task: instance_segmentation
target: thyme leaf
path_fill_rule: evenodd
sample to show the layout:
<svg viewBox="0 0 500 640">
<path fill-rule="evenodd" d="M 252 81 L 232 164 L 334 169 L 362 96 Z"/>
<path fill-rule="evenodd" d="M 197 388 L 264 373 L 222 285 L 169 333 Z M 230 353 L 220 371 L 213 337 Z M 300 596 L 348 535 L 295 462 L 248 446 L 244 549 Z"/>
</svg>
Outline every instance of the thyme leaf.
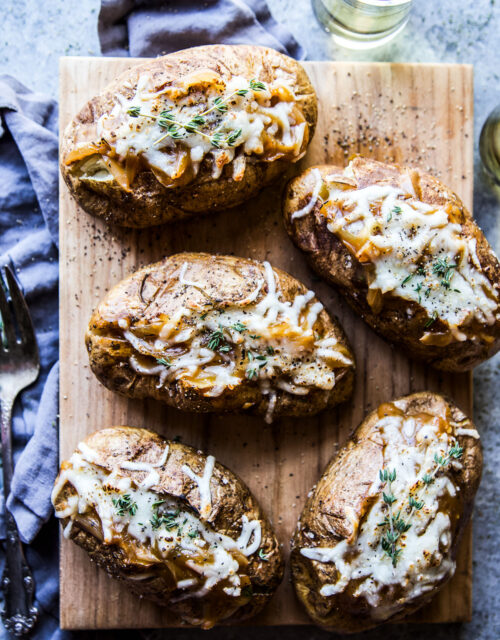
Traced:
<svg viewBox="0 0 500 640">
<path fill-rule="evenodd" d="M 125 494 L 117 498 L 113 497 L 112 500 L 113 504 L 116 509 L 118 516 L 122 517 L 128 513 L 129 515 L 134 516 L 137 511 L 137 503 L 133 502 L 130 494 Z"/>
<path fill-rule="evenodd" d="M 386 528 L 381 538 L 381 546 L 383 551 L 391 560 L 393 567 L 396 567 L 402 549 L 397 547 L 400 537 L 411 528 L 411 519 L 416 511 L 420 511 L 425 505 L 422 495 L 429 485 L 433 483 L 438 472 L 446 467 L 452 459 L 459 459 L 463 454 L 463 448 L 455 441 L 444 455 L 434 454 L 434 460 L 435 466 L 433 470 L 424 474 L 417 482 L 416 486 L 422 485 L 419 495 L 409 494 L 406 508 L 401 509 L 395 515 L 392 506 L 397 500 L 392 491 L 392 484 L 396 478 L 396 470 L 390 471 L 383 469 L 379 471 L 379 477 L 387 492 L 382 490 L 382 498 L 388 509 L 388 514 L 384 520 L 376 526 Z M 401 516 L 406 511 L 406 518 Z"/>
<path fill-rule="evenodd" d="M 180 139 L 185 137 L 185 133 L 195 133 L 207 139 L 215 148 L 232 147 L 237 143 L 242 134 L 242 129 L 234 129 L 225 134 L 220 129 L 207 133 L 201 129 L 209 125 L 205 116 L 214 111 L 224 115 L 229 109 L 229 103 L 234 96 L 246 96 L 250 90 L 257 92 L 265 91 L 267 88 L 265 84 L 252 78 L 247 89 L 239 89 L 224 97 L 220 95 L 213 100 L 212 106 L 197 114 L 186 121 L 176 120 L 175 116 L 171 109 L 163 109 L 159 115 L 141 113 L 141 106 L 132 106 L 127 110 L 127 114 L 134 118 L 141 117 L 156 120 L 159 127 L 165 130 L 165 134 L 155 141 L 155 145 L 167 138 Z"/>
<path fill-rule="evenodd" d="M 163 365 L 167 367 L 170 367 L 171 365 L 171 361 L 169 357 L 165 357 L 167 358 L 156 358 L 157 363 Z"/>
<path fill-rule="evenodd" d="M 154 512 L 150 520 L 151 525 L 153 529 L 157 529 L 163 526 L 168 530 L 171 530 L 177 526 L 178 526 L 176 519 L 180 512 L 179 508 L 173 512 L 168 512 L 160 513 L 157 507 L 165 501 L 159 501 L 158 503 L 154 503 L 153 506 Z"/>
<path fill-rule="evenodd" d="M 457 268 L 457 264 L 448 262 L 448 257 L 443 258 L 439 258 L 432 266 L 432 273 L 442 278 L 440 283 L 444 288 L 449 289 L 451 285 L 450 286 L 450 282 L 454 272 L 453 270 Z"/>
<path fill-rule="evenodd" d="M 232 327 L 231 328 L 240 333 L 247 331 L 247 326 L 239 321 L 232 325 Z"/>
<path fill-rule="evenodd" d="M 264 551 L 262 548 L 260 548 L 258 554 L 258 556 L 261 560 L 266 561 L 268 560 L 268 556 Z"/>
<path fill-rule="evenodd" d="M 141 111 L 140 106 L 132 106 L 127 110 L 127 114 L 131 116 L 132 117 L 138 117 L 141 115 Z"/>
<path fill-rule="evenodd" d="M 236 130 L 232 132 L 227 136 L 225 141 L 228 146 L 234 146 L 237 140 L 241 135 L 242 131 L 241 127 L 240 129 Z"/>
<path fill-rule="evenodd" d="M 231 347 L 227 343 L 223 331 L 222 325 L 219 325 L 219 329 L 214 331 L 210 334 L 208 343 L 207 348 L 213 351 L 221 351 L 225 352 L 229 351 Z"/>
<path fill-rule="evenodd" d="M 250 82 L 250 89 L 251 89 L 258 92 L 266 90 L 266 88 L 265 84 L 261 82 L 254 79 L 253 78 Z"/>
<path fill-rule="evenodd" d="M 438 318 L 439 317 L 437 311 L 435 310 L 432 315 L 426 322 L 424 325 L 424 328 L 427 328 L 431 326 Z"/>
<path fill-rule="evenodd" d="M 223 113 L 227 112 L 228 108 L 226 103 L 225 102 L 221 97 L 217 97 L 214 101 L 214 106 L 216 110 L 222 113 Z"/>
</svg>

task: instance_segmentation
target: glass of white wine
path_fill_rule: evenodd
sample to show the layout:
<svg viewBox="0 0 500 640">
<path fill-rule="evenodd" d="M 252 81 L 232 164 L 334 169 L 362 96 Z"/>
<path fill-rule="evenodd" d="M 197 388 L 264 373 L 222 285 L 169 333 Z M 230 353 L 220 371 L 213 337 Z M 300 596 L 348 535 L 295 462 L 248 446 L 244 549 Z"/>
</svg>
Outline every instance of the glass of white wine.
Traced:
<svg viewBox="0 0 500 640">
<path fill-rule="evenodd" d="M 481 131 L 479 144 L 480 156 L 486 171 L 496 183 L 500 185 L 500 105 L 493 110 L 487 119 Z"/>
<path fill-rule="evenodd" d="M 403 29 L 407 22 L 413 0 L 312 0 L 312 4 L 316 17 L 325 29 L 332 34 L 335 41 L 342 46 L 357 49 L 366 49 L 378 46 L 387 42 Z"/>
</svg>

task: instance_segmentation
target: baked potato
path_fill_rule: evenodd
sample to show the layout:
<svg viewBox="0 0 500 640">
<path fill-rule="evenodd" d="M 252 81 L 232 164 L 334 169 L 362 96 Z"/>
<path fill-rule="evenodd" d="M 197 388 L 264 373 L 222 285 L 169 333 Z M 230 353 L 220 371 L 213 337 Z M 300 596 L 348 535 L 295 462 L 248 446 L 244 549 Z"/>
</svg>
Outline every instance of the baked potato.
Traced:
<svg viewBox="0 0 500 640">
<path fill-rule="evenodd" d="M 167 55 L 136 66 L 121 75 L 98 96 L 89 101 L 69 124 L 64 132 L 60 153 L 62 174 L 72 194 L 84 210 L 109 222 L 128 227 L 146 227 L 179 220 L 189 216 L 235 206 L 249 199 L 304 155 L 315 128 L 317 116 L 317 98 L 306 73 L 298 62 L 270 48 L 244 45 L 212 45 L 192 48 Z"/>
<path fill-rule="evenodd" d="M 118 426 L 97 431 L 80 443 L 70 459 L 63 463 L 51 494 L 56 516 L 61 519 L 64 535 L 86 550 L 90 557 L 111 576 L 125 582 L 131 591 L 166 607 L 187 624 L 208 628 L 219 622 L 236 622 L 256 614 L 269 600 L 282 578 L 283 562 L 279 544 L 267 519 L 249 490 L 237 476 L 213 459 L 184 444 L 169 441 L 146 429 Z"/>
<path fill-rule="evenodd" d="M 457 407 L 440 395 L 429 392 L 420 392 L 384 404 L 367 416 L 349 441 L 329 464 L 307 500 L 292 541 L 291 564 L 296 593 L 310 616 L 317 624 L 340 633 L 353 633 L 371 628 L 383 622 L 397 620 L 421 607 L 454 575 L 456 555 L 461 536 L 470 514 L 481 474 L 482 458 L 479 436 L 471 421 Z"/>
<path fill-rule="evenodd" d="M 304 415 L 316 413 L 326 407 L 344 400 L 353 392 L 354 358 L 340 324 L 330 317 L 313 293 L 291 276 L 264 263 L 243 258 L 196 253 L 181 253 L 140 269 L 114 287 L 93 313 L 85 336 L 92 371 L 105 386 L 119 394 L 135 398 L 151 397 L 180 409 L 199 412 L 249 411 L 264 416 L 269 423 L 274 416 Z"/>
<path fill-rule="evenodd" d="M 491 356 L 500 349 L 500 324 L 499 301 L 500 264 L 483 234 L 459 198 L 434 177 L 415 169 L 390 165 L 356 156 L 345 169 L 325 165 L 310 168 L 290 182 L 286 191 L 283 208 L 286 229 L 294 242 L 305 254 L 311 265 L 324 279 L 336 285 L 351 305 L 371 327 L 387 339 L 401 346 L 411 357 L 420 359 L 439 369 L 458 372 L 470 369 Z"/>
</svg>

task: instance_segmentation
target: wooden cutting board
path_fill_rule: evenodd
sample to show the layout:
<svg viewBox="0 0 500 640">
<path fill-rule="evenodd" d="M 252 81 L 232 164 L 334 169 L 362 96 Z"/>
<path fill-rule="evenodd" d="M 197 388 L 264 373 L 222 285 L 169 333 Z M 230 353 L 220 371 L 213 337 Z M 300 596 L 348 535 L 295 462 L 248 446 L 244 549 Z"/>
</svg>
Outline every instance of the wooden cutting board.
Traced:
<svg viewBox="0 0 500 640">
<path fill-rule="evenodd" d="M 61 459 L 68 457 L 81 439 L 94 430 L 113 425 L 144 426 L 207 451 L 242 476 L 270 516 L 287 558 L 289 540 L 306 497 L 330 458 L 367 413 L 380 403 L 410 392 L 426 389 L 446 392 L 470 415 L 472 408 L 471 374 L 457 375 L 438 373 L 412 361 L 383 341 L 360 321 L 331 287 L 317 280 L 286 235 L 280 218 L 280 200 L 284 178 L 247 204 L 230 211 L 174 226 L 138 231 L 110 229 L 78 208 L 61 181 L 60 198 L 60 451 Z M 355 396 L 343 406 L 309 419 L 283 419 L 268 427 L 258 417 L 184 414 L 153 401 L 124 400 L 104 388 L 90 372 L 83 335 L 92 310 L 111 286 L 140 266 L 182 250 L 229 253 L 268 261 L 296 276 L 314 290 L 330 312 L 340 317 L 356 354 L 358 369 Z M 311 62 L 304 64 L 320 98 L 318 128 L 302 167 L 314 163 L 333 162 L 344 166 L 352 153 L 362 153 L 380 160 L 406 163 L 433 173 L 454 189 L 470 208 L 472 204 L 473 166 L 473 74 L 471 66 Z M 170 624 L 168 614 L 159 607 L 135 597 L 89 562 L 84 552 L 71 542 L 61 539 L 61 627 L 66 629 L 163 627 Z M 62 58 L 60 62 L 60 130 L 88 99 L 101 91 L 116 75 L 139 61 L 131 59 Z M 472 569 L 470 526 L 461 545 L 455 578 L 417 617 L 418 621 L 451 622 L 470 620 Z M 288 574 L 266 611 L 249 623 L 256 625 L 303 624 L 309 622 L 294 596 Z"/>
</svg>

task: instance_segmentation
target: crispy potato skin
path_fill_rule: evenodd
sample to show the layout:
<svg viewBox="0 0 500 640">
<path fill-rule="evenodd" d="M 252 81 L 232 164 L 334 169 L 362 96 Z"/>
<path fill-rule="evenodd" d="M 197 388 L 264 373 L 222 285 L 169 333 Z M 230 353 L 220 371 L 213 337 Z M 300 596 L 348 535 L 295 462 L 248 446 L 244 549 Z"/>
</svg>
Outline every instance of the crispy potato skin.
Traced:
<svg viewBox="0 0 500 640">
<path fill-rule="evenodd" d="M 248 162 L 243 179 L 235 182 L 232 177 L 232 164 L 226 165 L 219 179 L 212 179 L 210 162 L 204 161 L 196 178 L 187 185 L 167 188 L 160 184 L 150 170 L 143 170 L 135 178 L 131 192 L 126 192 L 115 182 L 102 185 L 98 192 L 93 190 L 72 173 L 64 160 L 74 147 L 82 130 L 93 125 L 102 114 L 111 110 L 115 94 L 132 95 L 131 89 L 124 88 L 125 82 L 135 85 L 140 75 L 147 71 L 159 87 L 168 84 L 185 75 L 201 69 L 211 69 L 227 80 L 235 75 L 242 75 L 251 79 L 258 76 L 261 81 L 268 82 L 275 78 L 276 70 L 280 69 L 296 76 L 295 91 L 300 108 L 309 126 L 309 142 L 313 136 L 317 118 L 317 97 L 307 75 L 301 65 L 291 58 L 269 48 L 250 45 L 211 45 L 186 49 L 136 66 L 121 75 L 100 95 L 89 101 L 68 125 L 64 133 L 60 148 L 61 172 L 70 192 L 84 210 L 113 224 L 139 228 L 182 220 L 196 214 L 208 213 L 238 205 L 252 197 L 286 170 L 291 163 L 283 158 L 272 162 L 256 160 Z"/>
<path fill-rule="evenodd" d="M 261 560 L 256 553 L 249 557 L 247 572 L 252 584 L 253 597 L 223 622 L 234 623 L 254 615 L 264 607 L 282 580 L 284 565 L 279 543 L 267 519 L 256 500 L 247 487 L 235 474 L 216 461 L 210 483 L 212 499 L 212 509 L 206 521 L 218 532 L 237 539 L 241 528 L 241 519 L 244 514 L 251 520 L 257 519 L 261 524 L 262 538 L 261 547 L 266 555 L 266 561 Z M 200 498 L 197 485 L 181 471 L 182 464 L 187 464 L 197 473 L 202 473 L 206 462 L 205 455 L 186 445 L 166 440 L 157 434 L 146 429 L 123 426 L 116 426 L 95 432 L 86 438 L 85 443 L 98 453 L 97 464 L 111 471 L 118 462 L 127 460 L 142 461 L 156 461 L 168 443 L 169 453 L 166 464 L 159 470 L 160 482 L 151 489 L 160 494 L 172 496 L 182 501 L 189 508 L 199 516 Z M 172 590 L 172 578 L 167 568 L 160 565 L 149 567 L 134 561 L 117 545 L 105 544 L 88 530 L 75 521 L 70 536 L 73 541 L 88 552 L 90 557 L 112 577 L 124 581 L 132 592 L 169 608 L 182 619 L 204 619 L 204 598 L 192 598 L 169 604 L 168 598 Z M 72 494 L 72 488 L 67 484 L 65 489 L 60 493 L 56 505 Z M 155 576 L 145 581 L 136 579 L 141 573 L 154 571 Z M 133 477 L 142 472 L 122 470 L 122 473 Z M 63 527 L 69 522 L 67 518 L 62 520 Z"/>
<path fill-rule="evenodd" d="M 315 570 L 311 561 L 300 554 L 300 548 L 312 546 L 305 533 L 311 530 L 315 535 L 315 546 L 327 547 L 353 535 L 355 526 L 366 512 L 369 505 L 368 496 L 370 487 L 383 465 L 383 447 L 377 440 L 374 428 L 379 419 L 376 409 L 366 417 L 348 442 L 330 462 L 307 501 L 292 540 L 291 562 L 293 581 L 297 595 L 311 617 L 318 625 L 340 633 L 354 633 L 374 627 L 382 622 L 373 616 L 368 604 L 360 598 L 354 599 L 348 592 L 349 586 L 344 592 L 328 597 L 321 596 L 319 592 L 323 585 L 336 581 L 335 565 L 323 564 L 320 571 Z M 459 487 L 460 511 L 453 535 L 451 554 L 455 560 L 462 534 L 472 510 L 474 498 L 481 478 L 482 462 L 481 442 L 469 436 L 458 436 L 457 440 L 464 451 L 461 461 L 462 469 L 454 474 L 454 481 Z M 442 396 L 429 392 L 420 392 L 398 399 L 406 415 L 440 412 L 444 406 L 449 407 L 453 421 L 458 422 L 467 419 L 461 410 Z M 388 620 L 395 621 L 415 611 L 428 602 L 447 581 L 443 580 L 433 591 L 424 594 L 410 605 L 402 603 L 400 611 Z M 469 419 L 468 428 L 474 428 Z"/>
<path fill-rule="evenodd" d="M 227 412 L 248 410 L 259 415 L 265 415 L 268 407 L 268 399 L 262 395 L 258 385 L 246 379 L 231 389 L 227 388 L 219 397 L 204 397 L 195 386 L 182 379 L 158 389 L 156 376 L 139 375 L 129 366 L 129 359 L 133 352 L 131 345 L 120 337 L 117 322 L 120 317 L 126 316 L 138 319 L 153 320 L 160 312 L 170 317 L 180 308 L 188 308 L 195 300 L 202 303 L 207 300 L 193 287 L 177 287 L 178 273 L 183 263 L 188 262 L 190 277 L 203 284 L 204 288 L 223 308 L 244 299 L 256 288 L 258 281 L 265 273 L 261 262 L 230 256 L 217 256 L 200 253 L 183 253 L 169 257 L 161 262 L 144 267 L 115 286 L 97 308 L 91 318 L 86 335 L 86 343 L 92 371 L 107 388 L 122 395 L 135 398 L 151 397 L 182 410 L 201 412 Z M 336 384 L 332 390 L 312 389 L 305 397 L 279 390 L 273 416 L 296 416 L 312 414 L 347 399 L 352 393 L 354 377 L 354 365 L 336 370 Z M 317 331 L 325 335 L 334 335 L 347 349 L 355 362 L 342 327 L 323 309 L 318 317 Z M 290 275 L 278 269 L 274 269 L 276 280 L 284 299 L 292 299 L 297 294 L 306 292 L 307 288 Z"/>
<path fill-rule="evenodd" d="M 381 336 L 403 348 L 413 358 L 425 361 L 435 368 L 448 371 L 461 372 L 471 369 L 500 350 L 500 321 L 484 328 L 483 333 L 491 337 L 491 344 L 470 339 L 463 342 L 453 342 L 445 346 L 423 344 L 420 340 L 423 326 L 428 318 L 424 309 L 415 302 L 388 295 L 384 296 L 384 304 L 380 313 L 374 313 L 367 301 L 368 285 L 365 268 L 349 251 L 340 239 L 328 230 L 325 217 L 319 213 L 320 205 L 316 205 L 311 213 L 291 222 L 291 215 L 308 203 L 314 184 L 314 177 L 311 172 L 316 167 L 311 167 L 290 181 L 284 195 L 283 208 L 285 227 L 296 246 L 303 251 L 312 268 L 327 281 L 335 285 L 345 297 L 353 309 Z M 428 174 L 410 169 L 420 188 L 419 199 L 424 203 L 440 205 L 451 204 L 465 232 L 477 242 L 477 255 L 484 274 L 493 283 L 500 282 L 500 264 L 485 237 L 460 199 L 439 181 Z M 360 189 L 375 183 L 382 183 L 398 186 L 405 168 L 358 157 L 353 162 Z M 325 164 L 317 167 L 323 177 L 343 169 Z M 409 317 L 408 308 L 413 312 Z"/>
</svg>

